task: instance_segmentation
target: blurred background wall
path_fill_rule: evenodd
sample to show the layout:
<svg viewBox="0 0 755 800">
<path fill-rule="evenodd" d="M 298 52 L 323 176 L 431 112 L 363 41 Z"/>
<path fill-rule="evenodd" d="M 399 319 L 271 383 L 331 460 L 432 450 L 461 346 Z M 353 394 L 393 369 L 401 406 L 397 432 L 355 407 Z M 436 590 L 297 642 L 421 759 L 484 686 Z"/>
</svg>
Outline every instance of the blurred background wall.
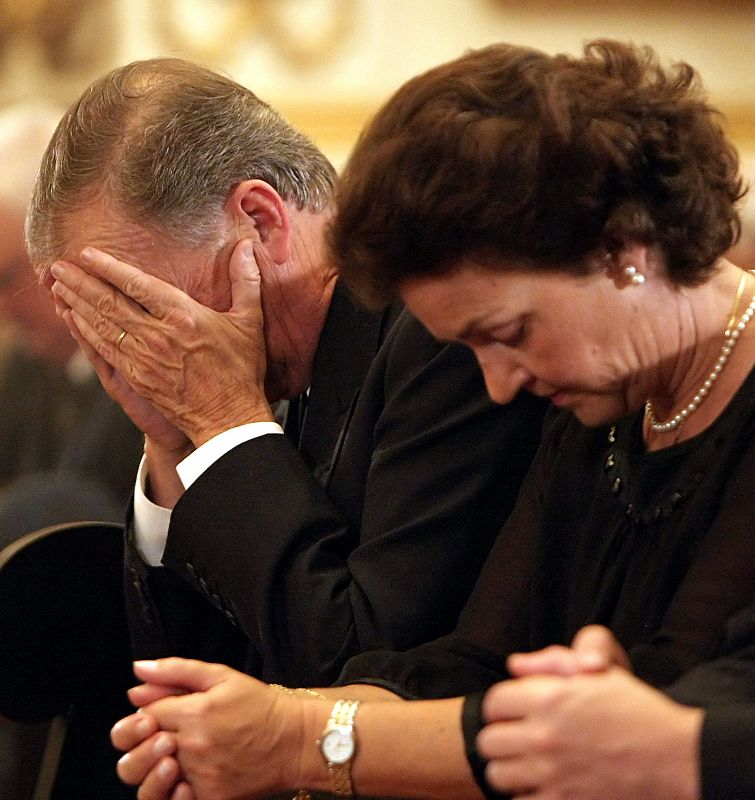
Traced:
<svg viewBox="0 0 755 800">
<path fill-rule="evenodd" d="M 742 155 L 743 173 L 755 184 L 755 0 L 0 0 L 0 106 L 18 100 L 50 100 L 67 105 L 91 79 L 113 66 L 135 59 L 159 55 L 180 55 L 224 71 L 276 106 L 316 141 L 338 166 L 342 164 L 363 122 L 398 85 L 413 74 L 474 47 L 502 39 L 547 50 L 577 52 L 585 39 L 606 36 L 650 44 L 668 61 L 686 60 L 699 70 L 715 104 L 725 113 L 727 126 Z M 744 215 L 755 229 L 755 198 L 749 199 Z"/>
</svg>

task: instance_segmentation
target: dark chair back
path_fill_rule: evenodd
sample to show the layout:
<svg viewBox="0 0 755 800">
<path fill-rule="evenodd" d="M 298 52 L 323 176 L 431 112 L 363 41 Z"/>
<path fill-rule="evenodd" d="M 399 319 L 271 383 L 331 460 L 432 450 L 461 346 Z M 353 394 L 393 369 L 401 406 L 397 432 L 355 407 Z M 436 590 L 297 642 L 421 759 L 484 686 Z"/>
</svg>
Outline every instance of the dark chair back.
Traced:
<svg viewBox="0 0 755 800">
<path fill-rule="evenodd" d="M 22 537 L 0 551 L 0 715 L 24 724 L 64 718 L 66 731 L 51 797 L 55 799 L 92 797 L 103 798 L 128 796 L 113 774 L 117 755 L 108 742 L 109 727 L 121 716 L 130 712 L 124 690 L 135 682 L 130 670 L 130 651 L 123 590 L 123 527 L 116 523 L 80 522 L 51 526 Z"/>
</svg>

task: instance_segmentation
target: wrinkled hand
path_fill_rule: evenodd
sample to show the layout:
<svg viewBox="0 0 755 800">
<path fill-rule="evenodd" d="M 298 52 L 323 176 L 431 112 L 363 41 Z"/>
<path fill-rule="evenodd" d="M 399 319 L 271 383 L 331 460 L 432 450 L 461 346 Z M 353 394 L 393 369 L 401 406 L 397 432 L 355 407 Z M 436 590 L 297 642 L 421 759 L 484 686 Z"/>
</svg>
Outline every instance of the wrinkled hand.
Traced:
<svg viewBox="0 0 755 800">
<path fill-rule="evenodd" d="M 185 451 L 190 445 L 188 437 L 165 418 L 161 412 L 149 401 L 137 394 L 118 371 L 111 366 L 89 343 L 79 331 L 73 319 L 71 309 L 56 298 L 56 304 L 60 315 L 66 323 L 71 333 L 94 368 L 103 387 L 109 396 L 122 407 L 124 411 L 139 429 L 157 445 L 167 452 Z"/>
<path fill-rule="evenodd" d="M 477 743 L 480 754 L 489 761 L 486 771 L 487 780 L 498 790 L 527 796 L 528 800 L 606 800 L 636 800 L 640 798 L 663 798 L 667 800 L 691 800 L 699 796 L 698 751 L 702 711 L 681 706 L 625 671 L 615 667 L 596 674 L 571 676 L 535 676 L 505 681 L 492 687 L 485 697 L 482 714 L 489 724 L 480 732 Z"/>
<path fill-rule="evenodd" d="M 112 732 L 113 743 L 118 749 L 130 751 L 119 761 L 118 773 L 127 784 L 141 784 L 139 800 L 189 800 L 189 796 L 174 793 L 192 791 L 196 800 L 223 800 L 240 797 L 261 797 L 295 784 L 296 754 L 300 745 L 300 700 L 276 691 L 256 680 L 225 666 L 175 658 L 152 662 L 136 662 L 135 673 L 147 683 L 129 690 L 129 698 L 141 710 L 116 724 Z"/>
<path fill-rule="evenodd" d="M 548 674 L 565 676 L 602 671 L 614 666 L 630 669 L 629 659 L 625 651 L 608 628 L 597 625 L 591 625 L 583 628 L 577 632 L 570 647 L 554 645 L 535 652 L 512 654 L 507 661 L 508 670 L 513 676 L 522 677 L 529 675 Z"/>
<path fill-rule="evenodd" d="M 264 394 L 266 359 L 260 291 L 260 275 L 250 241 L 242 241 L 237 244 L 229 263 L 232 301 L 230 311 L 220 313 L 200 304 L 179 289 L 105 253 L 88 247 L 81 254 L 80 263 L 58 262 L 52 266 L 53 294 L 78 332 L 80 341 L 86 341 L 90 358 L 94 351 L 100 360 L 112 369 L 111 388 L 126 410 L 143 430 L 152 425 L 147 435 L 157 441 L 156 420 L 117 383 L 122 380 L 165 419 L 198 446 L 225 429 L 248 422 L 274 419 Z M 127 332 L 118 345 L 121 331 Z"/>
</svg>

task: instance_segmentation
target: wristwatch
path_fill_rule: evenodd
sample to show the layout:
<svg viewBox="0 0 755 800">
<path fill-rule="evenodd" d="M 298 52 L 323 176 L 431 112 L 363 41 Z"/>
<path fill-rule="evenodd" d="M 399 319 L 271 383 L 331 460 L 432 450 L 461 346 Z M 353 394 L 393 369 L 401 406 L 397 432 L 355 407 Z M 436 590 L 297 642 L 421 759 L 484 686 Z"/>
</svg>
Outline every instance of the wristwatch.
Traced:
<svg viewBox="0 0 755 800">
<path fill-rule="evenodd" d="M 341 699 L 336 702 L 329 718 L 318 742 L 319 748 L 325 762 L 332 781 L 332 793 L 339 797 L 354 797 L 354 791 L 351 773 L 351 769 L 356 749 L 354 718 L 359 705 L 359 701 Z"/>
</svg>

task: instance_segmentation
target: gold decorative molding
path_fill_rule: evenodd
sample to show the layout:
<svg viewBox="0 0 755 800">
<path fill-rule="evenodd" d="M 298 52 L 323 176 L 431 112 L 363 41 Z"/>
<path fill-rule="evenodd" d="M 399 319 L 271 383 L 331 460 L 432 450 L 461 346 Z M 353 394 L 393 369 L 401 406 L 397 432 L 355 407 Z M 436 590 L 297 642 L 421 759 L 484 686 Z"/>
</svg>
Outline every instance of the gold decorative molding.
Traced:
<svg viewBox="0 0 755 800">
<path fill-rule="evenodd" d="M 353 29 L 356 21 L 356 5 L 354 0 L 223 0 L 166 0 L 155 5 L 154 12 L 158 35 L 166 44 L 205 62 L 222 61 L 224 57 L 245 42 L 260 38 L 270 43 L 275 51 L 290 65 L 302 69 L 325 62 L 334 55 Z"/>
<path fill-rule="evenodd" d="M 220 60 L 237 46 L 241 39 L 252 39 L 260 24 L 260 15 L 257 3 L 246 0 L 230 0 L 226 3 L 215 0 L 163 0 L 154 4 L 152 11 L 157 38 L 168 47 L 205 63 L 210 63 Z"/>
<path fill-rule="evenodd" d="M 355 27 L 357 19 L 357 3 L 353 0 L 309 0 L 309 5 L 299 0 L 256 0 L 262 14 L 262 23 L 266 35 L 289 63 L 301 69 L 325 62 L 334 55 Z"/>
<path fill-rule="evenodd" d="M 4 54 L 14 46 L 20 43 L 26 47 L 35 47 L 49 68 L 74 74 L 82 74 L 100 69 L 114 48 L 115 26 L 113 22 L 111 4 L 96 0 L 0 0 L 0 48 Z"/>
<path fill-rule="evenodd" d="M 724 127 L 732 141 L 740 148 L 755 151 L 755 102 L 751 103 L 741 103 L 719 104 L 718 107 L 724 115 Z"/>
<path fill-rule="evenodd" d="M 654 12 L 679 11 L 701 12 L 716 11 L 731 11 L 752 12 L 755 8 L 754 0 L 716 0 L 708 4 L 695 0 L 632 0 L 631 5 L 625 0 L 558 0 L 557 4 L 550 0 L 528 0 L 526 7 L 528 11 L 553 11 L 556 6 L 559 13 L 602 10 L 619 7 L 622 11 L 630 10 L 635 13 L 650 14 Z M 502 11 L 510 9 L 522 10 L 522 3 L 518 0 L 487 0 L 487 4 L 499 7 Z"/>
<path fill-rule="evenodd" d="M 372 102 L 359 102 L 319 101 L 315 104 L 300 102 L 288 102 L 274 100 L 273 105 L 296 127 L 303 131 L 322 147 L 327 143 L 340 147 L 349 146 L 355 141 L 363 127 L 381 105 L 379 99 Z"/>
</svg>

